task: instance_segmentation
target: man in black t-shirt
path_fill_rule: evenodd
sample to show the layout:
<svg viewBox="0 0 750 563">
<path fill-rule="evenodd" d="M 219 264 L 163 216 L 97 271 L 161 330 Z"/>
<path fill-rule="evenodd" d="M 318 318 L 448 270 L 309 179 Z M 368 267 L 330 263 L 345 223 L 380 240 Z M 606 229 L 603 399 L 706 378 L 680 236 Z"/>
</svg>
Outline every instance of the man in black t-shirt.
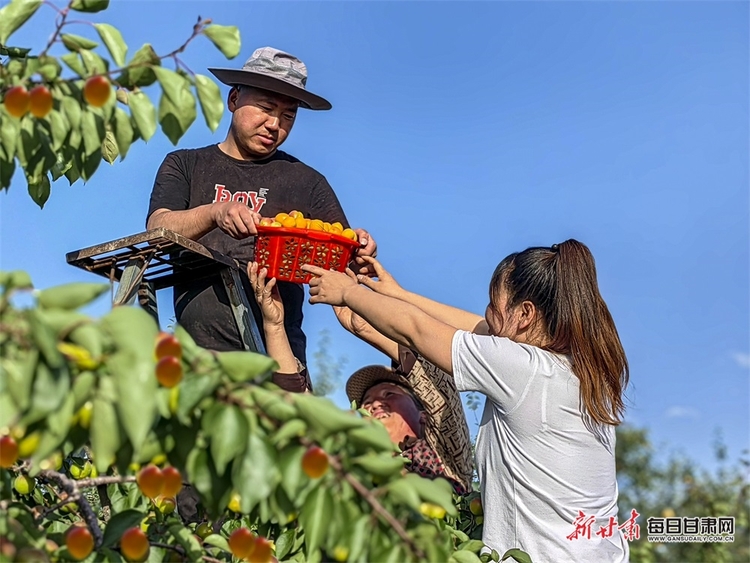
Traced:
<svg viewBox="0 0 750 563">
<path fill-rule="evenodd" d="M 272 217 L 278 213 L 297 210 L 310 217 L 349 226 L 337 197 L 324 176 L 292 156 L 277 149 L 290 133 L 299 107 L 315 110 L 326 110 L 332 107 L 328 101 L 306 90 L 307 69 L 299 59 L 271 47 L 256 50 L 241 69 L 208 69 L 222 82 L 232 87 L 226 102 L 233 118 L 226 139 L 221 143 L 197 149 L 184 149 L 169 153 L 158 170 L 151 196 L 147 220 L 147 229 L 164 227 L 236 259 L 243 265 L 253 259 L 256 228 L 261 216 Z M 218 351 L 242 349 L 242 344 L 221 279 L 217 277 L 176 285 L 174 289 L 176 319 L 201 346 Z M 304 290 L 300 284 L 278 283 L 285 308 L 285 327 L 293 352 L 302 365 L 306 365 L 306 339 L 301 327 Z M 357 256 L 376 255 L 376 243 L 365 230 L 356 229 L 361 245 Z M 262 326 L 262 318 L 254 298 L 249 300 L 258 324 Z M 246 293 L 253 294 L 243 274 Z M 304 375 L 309 389 L 309 376 Z M 359 260 L 363 272 L 366 265 Z"/>
</svg>

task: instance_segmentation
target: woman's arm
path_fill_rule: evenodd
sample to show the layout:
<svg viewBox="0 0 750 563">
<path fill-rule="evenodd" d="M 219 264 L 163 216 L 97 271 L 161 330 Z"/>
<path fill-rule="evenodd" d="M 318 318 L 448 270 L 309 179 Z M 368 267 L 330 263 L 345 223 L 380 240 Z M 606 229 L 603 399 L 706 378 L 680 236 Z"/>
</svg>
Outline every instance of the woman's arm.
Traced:
<svg viewBox="0 0 750 563">
<path fill-rule="evenodd" d="M 266 339 L 267 354 L 279 364 L 278 374 L 295 374 L 299 372 L 298 363 L 292 351 L 284 326 L 284 311 L 282 302 L 276 286 L 276 278 L 272 279 L 266 283 L 266 276 L 267 272 L 265 268 L 259 270 L 257 262 L 250 262 L 248 266 L 248 276 L 259 306 L 263 315 L 263 327 Z"/>
<path fill-rule="evenodd" d="M 385 270 L 378 260 L 371 257 L 364 257 L 363 260 L 373 268 L 378 281 L 366 276 L 358 275 L 358 282 L 378 293 L 389 296 L 414 305 L 436 319 L 458 329 L 474 332 L 478 334 L 488 334 L 488 328 L 484 317 L 433 300 L 406 290 L 400 286 L 390 273 Z"/>
<path fill-rule="evenodd" d="M 399 362 L 399 347 L 397 343 L 376 330 L 360 316 L 355 313 L 348 307 L 333 307 L 336 316 L 340 323 L 347 331 L 361 339 L 380 351 L 395 361 Z"/>
<path fill-rule="evenodd" d="M 316 276 L 310 280 L 310 303 L 325 303 L 336 306 L 347 306 L 362 317 L 378 331 L 395 342 L 416 350 L 434 364 L 448 373 L 452 374 L 451 345 L 456 328 L 434 318 L 416 306 L 391 297 L 373 292 L 357 283 L 345 274 L 322 269 L 314 266 L 303 266 L 302 269 Z"/>
</svg>

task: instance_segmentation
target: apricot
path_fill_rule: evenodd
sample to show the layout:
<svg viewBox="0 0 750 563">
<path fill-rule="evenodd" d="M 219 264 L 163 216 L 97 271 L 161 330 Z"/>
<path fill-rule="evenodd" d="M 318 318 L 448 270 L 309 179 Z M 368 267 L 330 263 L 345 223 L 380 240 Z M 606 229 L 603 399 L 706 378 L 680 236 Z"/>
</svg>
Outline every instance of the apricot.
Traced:
<svg viewBox="0 0 750 563">
<path fill-rule="evenodd" d="M 75 559 L 80 561 L 87 558 L 93 550 L 94 544 L 94 540 L 92 534 L 86 526 L 75 525 L 68 530 L 65 536 L 65 541 L 69 554 Z"/>
<path fill-rule="evenodd" d="M 171 388 L 179 384 L 183 377 L 183 370 L 180 359 L 173 356 L 167 356 L 160 359 L 156 366 L 156 375 L 157 379 L 162 386 L 167 388 Z"/>
<path fill-rule="evenodd" d="M 481 499 L 479 497 L 475 497 L 470 501 L 469 506 L 470 511 L 473 515 L 478 516 L 483 514 L 483 508 L 481 503 Z"/>
<path fill-rule="evenodd" d="M 358 237 L 357 234 L 353 229 L 347 228 L 348 229 L 344 229 L 341 235 L 345 237 L 354 241 L 358 241 Z"/>
<path fill-rule="evenodd" d="M 120 548 L 122 553 L 126 560 L 133 562 L 137 562 L 144 561 L 147 557 L 150 549 L 147 537 L 143 531 L 138 527 L 134 527 L 126 530 L 122 535 L 120 541 Z"/>
<path fill-rule="evenodd" d="M 236 557 L 240 559 L 245 559 L 251 554 L 255 547 L 255 535 L 247 528 L 238 528 L 228 537 L 228 543 L 231 553 Z"/>
<path fill-rule="evenodd" d="M 140 470 L 136 478 L 136 481 L 142 493 L 148 497 L 154 499 L 160 495 L 164 488 L 165 481 L 163 473 L 159 468 L 154 465 L 149 465 Z"/>
<path fill-rule="evenodd" d="M 52 94 L 46 86 L 42 85 L 38 85 L 29 92 L 29 110 L 36 118 L 43 118 L 50 112 L 53 106 L 53 99 Z"/>
<path fill-rule="evenodd" d="M 256 537 L 253 548 L 246 557 L 247 561 L 250 563 L 271 563 L 273 554 L 272 553 L 271 542 L 263 537 Z"/>
<path fill-rule="evenodd" d="M 302 458 L 302 468 L 306 475 L 312 479 L 316 479 L 322 477 L 327 471 L 329 467 L 329 460 L 325 451 L 318 446 L 311 446 L 305 453 Z"/>
<path fill-rule="evenodd" d="M 108 79 L 103 76 L 100 75 L 89 78 L 85 83 L 83 91 L 83 97 L 88 104 L 95 107 L 100 107 L 104 106 L 111 96 L 111 85 Z"/>
<path fill-rule="evenodd" d="M 18 458 L 18 444 L 11 436 L 4 436 L 0 438 L 0 467 L 8 468 L 14 465 Z"/>
<path fill-rule="evenodd" d="M 163 486 L 162 495 L 169 497 L 175 497 L 183 487 L 181 472 L 174 467 L 168 466 L 163 469 L 162 472 L 164 482 Z"/>
<path fill-rule="evenodd" d="M 180 359 L 182 358 L 182 348 L 180 342 L 173 334 L 165 333 L 161 333 L 157 338 L 155 349 L 156 360 L 160 360 L 165 357 L 174 357 Z"/>
<path fill-rule="evenodd" d="M 19 85 L 11 88 L 6 92 L 4 99 L 4 104 L 7 112 L 13 117 L 20 118 L 28 111 L 30 98 L 29 93 L 24 86 Z"/>
</svg>

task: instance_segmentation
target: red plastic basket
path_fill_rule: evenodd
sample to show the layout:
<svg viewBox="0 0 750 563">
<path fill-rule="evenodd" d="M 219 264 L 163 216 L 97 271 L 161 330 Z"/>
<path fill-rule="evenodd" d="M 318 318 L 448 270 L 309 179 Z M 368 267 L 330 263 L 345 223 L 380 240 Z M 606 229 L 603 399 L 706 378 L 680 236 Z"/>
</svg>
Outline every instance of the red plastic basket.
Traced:
<svg viewBox="0 0 750 563">
<path fill-rule="evenodd" d="M 297 283 L 308 283 L 312 276 L 299 268 L 303 265 L 308 264 L 343 272 L 353 258 L 359 243 L 345 237 L 327 232 L 314 230 L 256 225 L 258 234 L 255 246 L 255 260 L 260 266 L 268 269 L 267 279 L 274 277 L 279 281 L 285 281 Z"/>
</svg>

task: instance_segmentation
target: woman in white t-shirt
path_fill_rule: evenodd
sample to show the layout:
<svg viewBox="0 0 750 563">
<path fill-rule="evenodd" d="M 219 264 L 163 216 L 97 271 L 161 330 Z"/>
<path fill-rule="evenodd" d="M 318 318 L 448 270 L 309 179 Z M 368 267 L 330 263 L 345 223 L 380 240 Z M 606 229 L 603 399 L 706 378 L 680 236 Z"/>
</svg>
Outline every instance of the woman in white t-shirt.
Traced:
<svg viewBox="0 0 750 563">
<path fill-rule="evenodd" d="M 628 562 L 629 547 L 618 522 L 618 491 L 615 473 L 615 426 L 621 422 L 624 410 L 623 393 L 628 381 L 628 365 L 614 322 L 598 289 L 594 259 L 587 247 L 578 241 L 570 240 L 551 247 L 533 247 L 506 257 L 495 270 L 489 286 L 489 304 L 483 318 L 403 290 L 378 262 L 371 259 L 379 280 L 304 267 L 316 276 L 310 283 L 310 302 L 349 307 L 387 337 L 415 350 L 455 378 L 458 391 L 479 391 L 487 397 L 476 444 L 476 458 L 485 515 L 483 542 L 500 553 L 516 547 L 528 553 L 534 562 Z"/>
</svg>

